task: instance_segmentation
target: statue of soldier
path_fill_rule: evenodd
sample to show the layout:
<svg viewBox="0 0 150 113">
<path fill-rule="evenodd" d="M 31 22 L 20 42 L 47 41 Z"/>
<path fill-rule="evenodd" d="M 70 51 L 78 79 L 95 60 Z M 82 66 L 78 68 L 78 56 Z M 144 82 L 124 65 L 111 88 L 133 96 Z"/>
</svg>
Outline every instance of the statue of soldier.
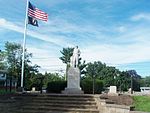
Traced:
<svg viewBox="0 0 150 113">
<path fill-rule="evenodd" d="M 79 59 L 80 53 L 81 55 L 79 48 L 78 50 L 78 46 L 76 46 L 73 51 L 73 54 L 70 58 L 70 63 L 72 67 L 76 68 L 78 65 Z"/>
</svg>

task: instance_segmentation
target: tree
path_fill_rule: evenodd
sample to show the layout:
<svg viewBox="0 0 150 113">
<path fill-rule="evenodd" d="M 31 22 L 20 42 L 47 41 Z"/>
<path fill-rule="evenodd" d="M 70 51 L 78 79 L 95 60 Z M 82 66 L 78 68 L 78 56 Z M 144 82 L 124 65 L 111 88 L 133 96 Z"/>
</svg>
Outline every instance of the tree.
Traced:
<svg viewBox="0 0 150 113">
<path fill-rule="evenodd" d="M 10 91 L 11 93 L 11 89 L 12 85 L 11 87 L 12 83 L 12 77 L 17 78 L 18 74 L 16 70 L 18 69 L 17 66 L 19 62 L 20 64 L 21 54 L 21 45 L 15 43 L 11 43 L 7 42 L 6 41 L 5 46 L 6 60 L 7 64 L 7 68 L 10 81 Z"/>
<path fill-rule="evenodd" d="M 86 73 L 85 68 L 87 65 L 85 59 L 82 63 L 81 60 L 81 58 L 79 58 L 79 67 L 81 75 Z"/>
<path fill-rule="evenodd" d="M 7 67 L 8 73 L 10 79 L 10 83 L 12 81 L 12 77 L 16 78 L 18 81 L 17 85 L 20 86 L 21 71 L 22 59 L 22 46 L 20 44 L 7 42 L 6 41 L 5 46 L 6 59 L 5 59 L 7 63 Z M 31 66 L 31 62 L 30 59 L 32 56 L 32 54 L 27 52 L 27 50 L 25 50 L 25 63 L 24 68 L 25 66 L 24 70 L 25 68 L 24 75 L 24 83 L 26 83 L 29 79 L 31 74 L 33 73 L 37 73 L 38 71 L 39 66 L 37 65 L 35 65 Z M 25 88 L 26 86 L 28 84 L 25 84 Z M 11 90 L 11 85 L 10 87 L 10 92 Z"/>
<path fill-rule="evenodd" d="M 119 89 L 119 91 L 126 91 L 131 87 L 130 83 L 131 85 L 131 78 L 126 71 L 123 71 L 119 73 L 119 76 L 117 76 L 116 81 L 117 85 Z"/>
<path fill-rule="evenodd" d="M 150 76 L 146 76 L 146 77 L 141 79 L 140 84 L 141 87 L 150 87 Z"/>
<path fill-rule="evenodd" d="M 45 75 L 44 82 L 44 86 L 46 87 L 49 82 L 54 81 L 65 81 L 65 78 L 56 73 L 45 73 L 44 77 Z"/>
<path fill-rule="evenodd" d="M 75 48 L 71 48 L 67 47 L 69 48 L 63 48 L 63 50 L 59 52 L 63 53 L 62 54 L 62 57 L 60 57 L 60 60 L 62 60 L 62 62 L 66 64 L 66 76 L 67 74 L 68 69 L 70 66 L 70 57 L 71 57 L 73 53 L 73 49 Z M 85 69 L 86 65 L 85 61 L 81 62 L 81 59 L 83 58 L 79 57 L 79 68 L 81 72 L 81 74 L 85 74 L 84 67 Z"/>
<path fill-rule="evenodd" d="M 67 72 L 70 65 L 69 62 L 70 64 L 70 57 L 72 56 L 73 52 L 73 48 L 68 48 L 70 47 L 67 48 L 63 48 L 63 50 L 59 52 L 63 53 L 62 54 L 62 57 L 60 57 L 60 60 L 62 60 L 62 62 L 66 64 L 66 75 L 65 76 L 67 76 Z M 67 77 L 65 77 L 65 78 L 66 78 Z"/>
<path fill-rule="evenodd" d="M 96 62 L 96 61 L 93 63 L 88 63 L 86 68 L 86 72 L 85 76 L 90 76 L 91 78 L 95 77 L 95 79 L 98 79 L 103 80 L 105 88 L 106 87 L 107 87 L 111 85 L 115 85 L 114 76 L 117 76 L 117 71 L 119 71 L 114 68 L 116 67 L 110 67 L 105 65 L 107 64 L 103 64 L 99 61 Z"/>
<path fill-rule="evenodd" d="M 43 86 L 48 88 L 46 88 L 47 90 L 47 92 L 54 93 L 61 93 L 62 89 L 63 91 L 65 87 L 66 87 L 67 83 L 64 78 L 65 77 L 63 77 L 57 73 L 51 74 L 53 73 L 45 73 L 43 83 L 44 83 Z"/>
<path fill-rule="evenodd" d="M 72 56 L 73 52 L 73 48 L 68 48 L 70 47 L 66 48 L 62 48 L 64 49 L 61 51 L 59 52 L 61 52 L 63 56 L 59 58 L 62 60 L 63 64 L 64 63 L 68 65 L 69 65 L 70 61 L 70 57 Z"/>
<path fill-rule="evenodd" d="M 99 62 L 89 63 L 88 62 L 86 69 L 85 76 L 86 80 L 88 77 L 88 81 L 86 81 L 90 83 L 87 83 L 91 86 L 87 86 L 92 88 L 89 88 L 93 90 L 90 90 L 94 93 L 93 94 L 97 92 L 97 90 L 101 90 L 100 89 L 102 90 L 103 89 L 103 85 L 102 86 L 98 86 L 97 83 L 97 81 L 99 81 L 101 77 L 102 79 L 101 72 L 104 67 L 104 66 L 101 62 L 97 61 Z M 103 81 L 101 81 L 102 83 L 103 84 Z"/>
<path fill-rule="evenodd" d="M 102 80 L 104 85 L 104 87 L 108 87 L 112 85 L 116 85 L 117 87 L 120 91 L 123 90 L 127 91 L 131 85 L 131 77 L 128 73 L 128 72 L 123 71 L 123 72 L 120 71 L 114 67 L 110 66 L 106 66 L 105 62 L 104 64 L 99 61 L 95 61 L 94 63 L 89 63 L 87 64 L 85 77 L 89 77 L 89 78 L 93 79 L 93 76 L 95 80 Z M 136 78 L 134 83 L 138 82 L 137 81 L 137 80 Z M 137 74 L 136 77 L 138 77 Z"/>
<path fill-rule="evenodd" d="M 6 70 L 6 61 L 5 60 L 6 56 L 5 52 L 0 50 L 0 70 Z"/>
<path fill-rule="evenodd" d="M 83 76 L 81 80 L 81 87 L 84 92 L 85 93 L 90 94 L 94 93 L 94 94 L 96 93 L 97 94 L 102 92 L 103 88 L 103 81 L 98 79 L 95 80 L 94 87 L 94 92 L 93 91 L 93 81 L 89 76 L 85 77 L 87 76 Z"/>
<path fill-rule="evenodd" d="M 138 73 L 134 70 L 128 70 L 127 73 L 130 77 L 131 79 L 131 87 L 132 87 L 134 91 L 140 91 L 140 84 L 141 76 L 137 74 Z"/>
</svg>

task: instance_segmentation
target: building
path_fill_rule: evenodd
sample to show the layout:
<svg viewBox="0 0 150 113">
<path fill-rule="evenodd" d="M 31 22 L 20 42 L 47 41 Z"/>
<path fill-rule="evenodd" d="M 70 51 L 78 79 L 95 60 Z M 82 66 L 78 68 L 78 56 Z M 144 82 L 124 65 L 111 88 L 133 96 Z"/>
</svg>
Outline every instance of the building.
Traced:
<svg viewBox="0 0 150 113">
<path fill-rule="evenodd" d="M 10 87 L 10 84 L 14 90 L 15 89 L 16 89 L 17 84 L 17 80 L 16 79 L 12 77 L 12 83 L 9 76 L 7 72 L 8 71 L 2 70 L 0 70 L 0 89 L 6 89 Z M 11 85 L 10 83 L 11 81 Z"/>
<path fill-rule="evenodd" d="M 150 87 L 140 87 L 141 93 L 148 94 L 150 94 Z"/>
</svg>

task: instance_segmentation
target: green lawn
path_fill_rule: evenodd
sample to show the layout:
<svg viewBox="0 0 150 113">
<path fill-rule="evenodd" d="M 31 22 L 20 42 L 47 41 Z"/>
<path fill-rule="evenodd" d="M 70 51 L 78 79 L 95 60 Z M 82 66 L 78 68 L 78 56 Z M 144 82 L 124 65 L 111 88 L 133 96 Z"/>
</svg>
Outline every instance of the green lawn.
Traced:
<svg viewBox="0 0 150 113">
<path fill-rule="evenodd" d="M 0 95 L 3 94 L 10 94 L 15 93 L 15 90 L 11 90 L 13 91 L 11 92 L 10 93 L 8 89 L 7 93 L 5 89 L 0 89 Z"/>
<path fill-rule="evenodd" d="M 135 96 L 133 97 L 134 101 L 135 110 L 141 111 L 150 112 L 150 96 Z"/>
</svg>

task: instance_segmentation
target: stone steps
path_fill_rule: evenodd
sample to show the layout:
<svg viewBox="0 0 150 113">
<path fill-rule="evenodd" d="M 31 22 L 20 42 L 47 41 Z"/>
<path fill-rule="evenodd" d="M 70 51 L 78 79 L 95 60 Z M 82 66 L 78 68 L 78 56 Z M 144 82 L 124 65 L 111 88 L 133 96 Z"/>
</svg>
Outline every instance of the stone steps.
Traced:
<svg viewBox="0 0 150 113">
<path fill-rule="evenodd" d="M 80 96 L 80 98 L 76 97 L 66 97 L 68 96 L 64 97 L 55 97 L 51 96 L 53 97 L 46 96 L 48 97 L 45 96 L 43 97 L 36 97 L 36 99 L 44 99 L 42 100 L 46 99 L 57 100 L 67 100 L 65 99 L 70 100 L 77 100 L 86 101 L 84 100 L 94 101 L 94 99 L 90 97 L 85 97 L 81 98 Z"/>
<path fill-rule="evenodd" d="M 66 100 L 71 101 L 69 100 L 74 101 L 74 100 L 77 101 L 95 101 L 94 98 L 86 98 L 82 97 L 84 98 L 70 97 L 33 97 L 31 98 L 30 96 L 30 99 L 43 100 L 43 101 L 48 100 L 62 100 L 60 101 Z M 18 100 L 23 98 L 23 97 L 18 97 L 14 99 L 18 99 Z M 24 97 L 24 99 L 25 98 L 27 97 Z"/>
<path fill-rule="evenodd" d="M 25 105 L 24 104 L 24 108 L 29 106 L 36 107 L 41 108 L 39 107 L 46 108 L 54 107 L 58 106 L 56 107 L 67 108 L 65 107 L 70 108 L 78 108 L 91 109 L 97 109 L 97 107 L 94 103 L 94 105 L 90 105 L 84 104 L 86 105 L 80 105 L 79 107 L 79 104 L 74 104 L 70 103 L 72 104 L 68 104 L 54 103 L 47 103 L 49 104 L 45 103 L 42 103 L 42 106 L 41 103 L 30 103 Z"/>
<path fill-rule="evenodd" d="M 9 108 L 8 111 L 6 109 L 4 110 L 8 112 L 2 112 L 3 113 L 99 113 L 94 97 L 90 95 L 56 95 L 58 94 L 48 95 L 29 95 L 25 94 L 27 95 L 18 95 L 13 97 L 12 99 L 13 103 L 8 104 Z M 11 101 L 10 99 L 9 101 Z"/>
<path fill-rule="evenodd" d="M 48 111 L 38 110 L 17 110 L 13 112 L 13 111 L 7 113 L 99 113 L 99 111 L 97 110 L 90 110 L 76 109 L 72 109 L 68 110 L 70 109 L 63 109 L 65 110 L 60 109 L 62 110 L 57 109 L 53 109 Z"/>
<path fill-rule="evenodd" d="M 72 100 L 68 101 L 70 100 L 62 100 L 64 101 L 60 100 L 32 100 L 31 104 L 32 102 L 37 103 L 48 103 L 46 104 L 50 103 L 54 103 L 65 104 L 77 104 L 77 105 L 81 104 L 88 105 L 92 105 L 92 104 L 96 105 L 97 104 L 93 101 L 89 102 L 91 101 L 84 101 Z"/>
<path fill-rule="evenodd" d="M 85 109 L 81 108 L 69 108 L 55 107 L 48 107 L 42 106 L 38 107 L 40 106 L 36 107 L 30 106 L 32 107 L 27 106 L 29 107 L 22 107 L 24 108 L 19 110 L 27 111 L 27 109 L 29 113 L 29 111 L 36 112 L 38 111 L 39 113 L 39 111 L 47 113 L 45 112 L 50 111 L 54 111 L 69 112 L 80 112 L 78 113 L 82 112 L 81 113 L 87 112 L 85 113 L 99 113 L 97 109 L 88 109 L 90 108 L 87 109 L 83 108 Z"/>
<path fill-rule="evenodd" d="M 39 106 L 52 107 L 56 107 L 54 106 L 62 107 L 66 107 L 79 108 L 93 108 L 97 109 L 97 108 L 96 104 L 88 104 L 80 105 L 79 107 L 79 104 L 69 103 L 71 104 L 64 103 L 66 104 L 58 103 L 42 103 L 42 106 L 41 103 L 32 103 L 34 102 L 30 103 L 23 106 L 37 106 L 41 107 Z"/>
</svg>

